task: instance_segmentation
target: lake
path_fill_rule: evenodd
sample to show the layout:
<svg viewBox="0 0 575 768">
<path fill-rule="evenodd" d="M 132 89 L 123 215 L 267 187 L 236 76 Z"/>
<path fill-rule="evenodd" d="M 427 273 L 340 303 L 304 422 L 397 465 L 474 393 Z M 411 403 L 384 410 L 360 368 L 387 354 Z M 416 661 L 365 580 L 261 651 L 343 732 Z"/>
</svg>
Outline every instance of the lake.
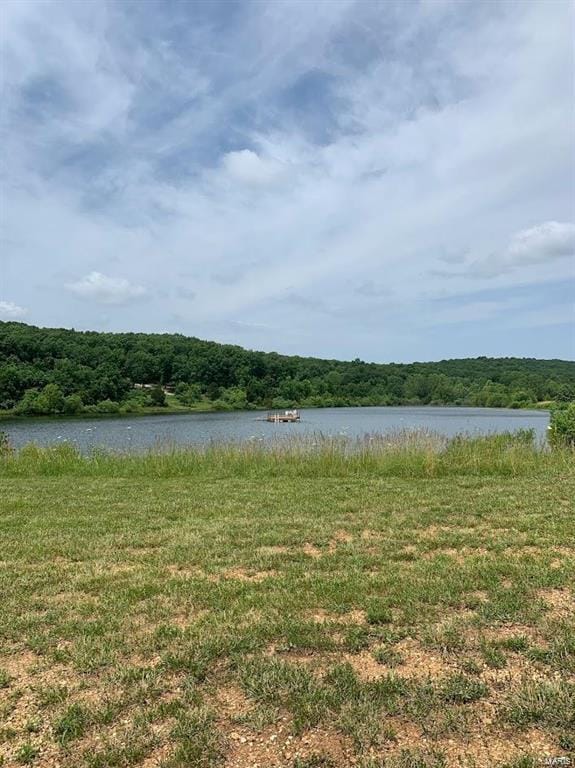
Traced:
<svg viewBox="0 0 575 768">
<path fill-rule="evenodd" d="M 547 411 L 446 407 L 369 407 L 365 408 L 341 408 L 305 409 L 301 411 L 302 422 L 291 424 L 273 424 L 263 421 L 265 413 L 255 411 L 179 414 L 152 416 L 132 416 L 83 419 L 34 419 L 0 422 L 0 429 L 7 433 L 13 445 L 19 447 L 31 442 L 41 445 L 68 442 L 86 453 L 97 446 L 117 450 L 140 450 L 161 444 L 200 445 L 215 441 L 267 440 L 316 433 L 357 437 L 371 433 L 385 433 L 400 430 L 425 429 L 449 436 L 461 433 L 484 434 L 530 428 L 534 429 L 538 439 L 546 439 L 549 416 Z"/>
</svg>

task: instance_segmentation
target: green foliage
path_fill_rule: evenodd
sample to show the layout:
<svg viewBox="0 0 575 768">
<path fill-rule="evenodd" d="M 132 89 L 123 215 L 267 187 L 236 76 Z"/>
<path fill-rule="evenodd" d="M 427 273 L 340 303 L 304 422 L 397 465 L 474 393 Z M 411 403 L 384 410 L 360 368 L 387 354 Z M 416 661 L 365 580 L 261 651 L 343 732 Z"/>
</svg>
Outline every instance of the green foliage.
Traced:
<svg viewBox="0 0 575 768">
<path fill-rule="evenodd" d="M 31 744 L 29 743 L 25 743 L 18 749 L 15 756 L 16 762 L 22 765 L 31 765 L 39 754 L 39 749 Z"/>
<path fill-rule="evenodd" d="M 0 457 L 0 476 L 24 476 L 31 471 L 37 476 L 59 476 L 73 474 L 108 477 L 185 477 L 207 473 L 214 476 L 268 478 L 386 477 L 415 478 L 472 476 L 524 477 L 533 475 L 550 479 L 569 471 L 573 464 L 572 450 L 567 448 L 550 451 L 513 441 L 512 437 L 503 435 L 453 440 L 437 444 L 415 441 L 410 434 L 390 445 L 387 437 L 364 444 L 360 441 L 314 437 L 277 446 L 273 451 L 256 442 L 241 444 L 211 444 L 207 446 L 122 454 L 100 451 L 84 456 L 73 445 L 66 443 L 44 448 L 31 444 Z M 515 589 L 498 589 L 487 603 L 480 603 L 479 612 L 488 620 L 511 621 L 542 608 L 539 603 L 526 601 L 524 591 Z M 447 626 L 430 634 L 427 644 L 447 652 L 461 646 L 463 640 L 458 626 Z M 369 625 L 386 624 L 393 615 L 373 598 L 367 607 Z M 348 639 L 352 644 L 363 643 L 363 627 L 349 626 Z"/>
<path fill-rule="evenodd" d="M 80 704 L 76 703 L 68 707 L 54 725 L 54 733 L 60 744 L 64 745 L 73 740 L 80 738 L 85 732 L 90 723 L 90 716 L 85 707 Z"/>
<path fill-rule="evenodd" d="M 185 382 L 179 382 L 175 389 L 175 396 L 182 405 L 187 406 L 191 406 L 201 401 L 202 393 L 200 386 L 197 384 L 189 384 Z"/>
<path fill-rule="evenodd" d="M 467 676 L 463 674 L 455 674 L 445 680 L 442 686 L 441 693 L 444 702 L 460 704 L 470 703 L 478 700 L 486 695 L 488 691 L 486 685 L 480 681 Z"/>
<path fill-rule="evenodd" d="M 3 431 L 0 430 L 0 456 L 10 453 L 12 449 L 8 435 Z"/>
<path fill-rule="evenodd" d="M 70 415 L 76 415 L 81 413 L 83 409 L 83 404 L 81 396 L 78 394 L 71 394 L 64 398 L 64 403 L 63 410 L 65 414 Z"/>
<path fill-rule="evenodd" d="M 508 698 L 505 714 L 508 721 L 522 727 L 526 727 L 532 724 L 542 724 L 553 727 L 575 729 L 575 684 L 562 680 L 551 681 L 543 680 L 526 680 Z"/>
<path fill-rule="evenodd" d="M 173 385 L 178 403 L 189 408 L 202 403 L 220 410 L 242 409 L 250 406 L 282 408 L 292 407 L 359 406 L 417 404 L 442 404 L 522 407 L 540 401 L 566 402 L 575 399 L 575 363 L 560 360 L 500 359 L 483 358 L 407 364 L 376 364 L 355 360 L 351 362 L 287 356 L 254 351 L 178 335 L 156 334 L 115 334 L 39 328 L 16 322 L 0 322 L 0 410 L 15 409 L 18 414 L 29 415 L 92 412 L 92 407 L 104 402 L 118 404 L 123 412 L 132 412 L 151 404 L 157 407 L 165 405 L 164 387 Z"/>
<path fill-rule="evenodd" d="M 372 625 L 378 625 L 391 623 L 393 619 L 391 612 L 388 607 L 383 604 L 377 602 L 373 602 L 368 607 L 366 614 L 367 622 Z"/>
<path fill-rule="evenodd" d="M 222 740 L 215 728 L 213 714 L 204 708 L 197 708 L 189 711 L 179 717 L 171 733 L 172 740 L 176 746 L 173 756 L 168 763 L 169 768 L 187 768 L 187 766 L 196 766 L 200 768 L 207 768 L 221 762 L 222 753 Z"/>
<path fill-rule="evenodd" d="M 575 401 L 564 407 L 552 409 L 549 433 L 550 440 L 553 445 L 560 446 L 564 445 L 575 446 Z"/>
<path fill-rule="evenodd" d="M 164 391 L 161 386 L 155 386 L 150 392 L 150 396 L 151 404 L 156 407 L 164 407 L 166 404 L 166 396 Z"/>
</svg>

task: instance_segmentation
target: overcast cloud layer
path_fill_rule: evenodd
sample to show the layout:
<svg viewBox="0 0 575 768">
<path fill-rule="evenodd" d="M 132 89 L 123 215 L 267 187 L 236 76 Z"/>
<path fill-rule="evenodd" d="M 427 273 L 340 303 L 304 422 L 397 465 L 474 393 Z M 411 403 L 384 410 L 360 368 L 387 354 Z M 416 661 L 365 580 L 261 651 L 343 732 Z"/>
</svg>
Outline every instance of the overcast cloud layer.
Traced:
<svg viewBox="0 0 575 768">
<path fill-rule="evenodd" d="M 0 318 L 84 329 L 177 332 L 279 352 L 382 361 L 493 355 L 574 358 L 575 224 L 573 4 L 559 0 L 508 2 L 370 2 L 366 0 L 289 0 L 195 3 L 172 0 L 100 1 L 4 0 L 0 10 L 2 99 L 1 134 L 3 153 Z"/>
</svg>

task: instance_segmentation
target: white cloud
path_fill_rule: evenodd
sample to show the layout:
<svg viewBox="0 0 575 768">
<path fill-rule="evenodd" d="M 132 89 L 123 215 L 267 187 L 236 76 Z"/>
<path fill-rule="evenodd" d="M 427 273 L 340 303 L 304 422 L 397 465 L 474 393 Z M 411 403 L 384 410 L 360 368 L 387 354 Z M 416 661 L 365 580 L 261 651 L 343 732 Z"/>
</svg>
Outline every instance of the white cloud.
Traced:
<svg viewBox="0 0 575 768">
<path fill-rule="evenodd" d="M 517 264 L 545 262 L 551 259 L 567 256 L 575 256 L 575 224 L 550 221 L 537 226 L 519 232 L 513 238 L 506 255 L 509 262 Z"/>
<path fill-rule="evenodd" d="M 223 157 L 222 164 L 227 175 L 232 179 L 249 185 L 260 186 L 265 186 L 276 183 L 286 172 L 285 166 L 271 158 L 263 158 L 253 151 L 248 149 L 230 152 Z"/>
<path fill-rule="evenodd" d="M 483 4 L 439 2 L 385 5 L 358 0 L 237 3 L 232 22 L 211 3 L 195 17 L 197 3 L 181 4 L 174 19 L 155 3 L 78 3 L 73 0 L 5 0 L 11 16 L 2 31 L 5 60 L 0 75 L 7 78 L 2 141 L 7 155 L 4 212 L 10 269 L 4 289 L 31 307 L 42 323 L 99 328 L 99 303 L 126 304 L 114 313 L 109 327 L 183 332 L 240 343 L 248 337 L 247 321 L 257 327 L 261 348 L 372 359 L 484 354 L 500 348 L 490 325 L 517 310 L 504 302 L 521 285 L 530 292 L 524 303 L 543 313 L 557 301 L 551 292 L 574 274 L 566 249 L 572 237 L 573 149 L 571 3 L 556 0 L 552 14 L 547 2 Z M 561 328 L 561 338 L 532 349 L 534 355 L 569 355 L 569 340 Z M 477 329 L 458 350 L 452 344 L 459 318 L 467 318 Z M 144 314 L 135 300 L 151 285 L 161 286 Z M 71 292 L 94 301 L 77 302 L 61 292 L 68 275 L 88 275 L 68 286 Z M 307 306 L 285 303 L 285 295 L 306 296 Z M 324 317 L 313 308 L 322 303 L 339 311 Z M 452 301 L 448 312 L 431 301 L 437 295 Z M 139 285 L 106 275 L 138 275 Z M 480 296 L 493 288 L 503 294 Z"/>
<path fill-rule="evenodd" d="M 27 313 L 28 310 L 10 301 L 0 301 L 0 318 L 6 320 L 17 320 L 23 318 Z"/>
<path fill-rule="evenodd" d="M 80 297 L 92 299 L 105 304 L 114 304 L 121 305 L 143 296 L 147 293 L 146 288 L 130 283 L 127 279 L 110 277 L 99 272 L 93 271 L 77 282 L 67 284 L 65 287 Z"/>
<path fill-rule="evenodd" d="M 549 265 L 550 262 L 560 258 L 575 257 L 575 224 L 567 222 L 548 221 L 536 226 L 522 230 L 513 236 L 507 248 L 499 254 L 495 253 L 474 262 L 472 271 L 477 274 L 486 277 L 499 275 L 517 269 L 534 265 Z"/>
</svg>

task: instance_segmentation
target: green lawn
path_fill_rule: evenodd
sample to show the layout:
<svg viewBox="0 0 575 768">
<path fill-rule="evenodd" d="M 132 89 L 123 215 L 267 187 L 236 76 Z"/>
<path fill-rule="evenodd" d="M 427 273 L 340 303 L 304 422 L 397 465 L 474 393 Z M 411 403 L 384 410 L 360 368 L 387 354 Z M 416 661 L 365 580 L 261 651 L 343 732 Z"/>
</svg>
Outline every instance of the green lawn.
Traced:
<svg viewBox="0 0 575 768">
<path fill-rule="evenodd" d="M 245 472 L 222 464 L 155 476 L 130 470 L 127 458 L 91 476 L 76 469 L 48 472 L 40 459 L 0 467 L 0 752 L 6 765 L 85 767 L 288 768 L 369 767 L 419 768 L 539 765 L 541 758 L 575 754 L 575 470 L 565 457 L 552 472 L 543 456 L 513 474 L 461 472 L 448 476 L 380 477 L 371 465 L 301 477 L 286 457 L 286 473 Z"/>
</svg>

